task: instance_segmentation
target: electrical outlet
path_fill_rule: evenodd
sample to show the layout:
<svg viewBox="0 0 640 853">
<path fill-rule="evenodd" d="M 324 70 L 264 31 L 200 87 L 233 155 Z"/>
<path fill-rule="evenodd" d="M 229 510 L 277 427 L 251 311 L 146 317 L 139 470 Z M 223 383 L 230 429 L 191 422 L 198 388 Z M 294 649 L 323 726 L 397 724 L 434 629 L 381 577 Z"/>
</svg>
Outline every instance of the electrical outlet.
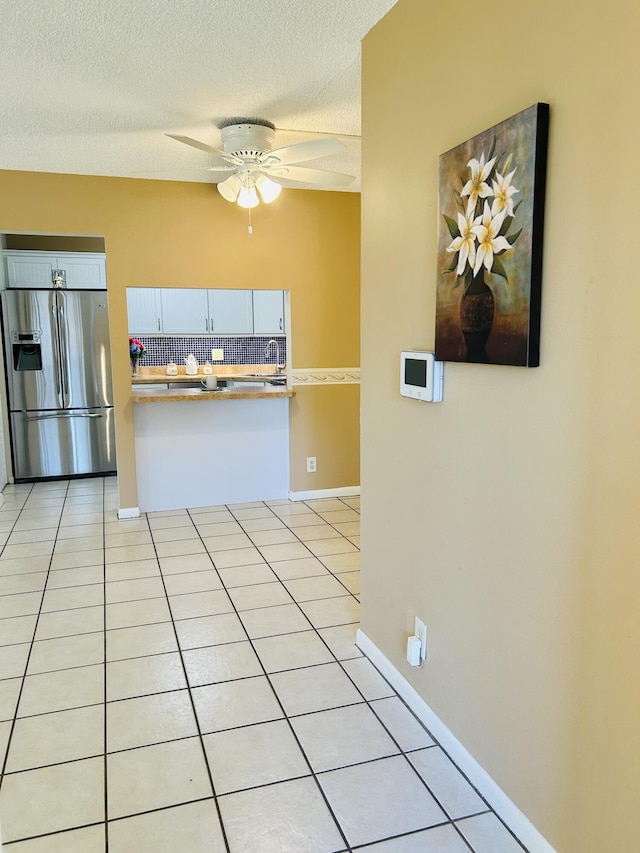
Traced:
<svg viewBox="0 0 640 853">
<path fill-rule="evenodd" d="M 420 656 L 422 661 L 426 660 L 427 652 L 427 626 L 417 617 L 415 617 L 415 636 L 419 639 L 421 644 L 420 649 Z"/>
<path fill-rule="evenodd" d="M 224 350 L 221 348 L 212 348 L 211 353 L 211 357 L 212 361 L 224 361 Z"/>
<path fill-rule="evenodd" d="M 307 457 L 307 473 L 315 473 L 317 470 L 316 457 Z"/>
</svg>

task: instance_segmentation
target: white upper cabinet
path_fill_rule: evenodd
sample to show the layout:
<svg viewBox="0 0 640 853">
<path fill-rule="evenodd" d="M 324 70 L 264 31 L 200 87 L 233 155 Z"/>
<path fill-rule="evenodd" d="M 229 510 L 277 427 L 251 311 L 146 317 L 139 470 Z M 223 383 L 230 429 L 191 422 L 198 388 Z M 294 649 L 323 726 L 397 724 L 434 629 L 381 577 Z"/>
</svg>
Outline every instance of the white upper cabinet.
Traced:
<svg viewBox="0 0 640 853">
<path fill-rule="evenodd" d="M 221 335 L 284 335 L 284 291 L 260 291 L 224 289 L 167 288 L 127 288 L 128 327 L 130 334 Z"/>
<path fill-rule="evenodd" d="M 161 290 L 162 326 L 162 332 L 169 334 L 205 334 L 211 332 L 211 326 L 209 316 L 208 291 L 203 289 L 189 289 L 169 288 Z"/>
<path fill-rule="evenodd" d="M 284 334 L 285 330 L 284 307 L 284 291 L 259 290 L 253 292 L 254 333 L 259 334 L 271 335 Z"/>
<path fill-rule="evenodd" d="M 70 289 L 106 289 L 106 264 L 104 255 L 84 253 L 76 253 L 58 256 L 58 265 L 66 274 L 66 287 Z"/>
<path fill-rule="evenodd" d="M 7 250 L 4 253 L 7 272 L 7 286 L 14 288 L 51 288 L 58 271 L 60 271 L 68 289 L 106 289 L 106 272 L 105 255 L 101 253 L 66 253 Z"/>
<path fill-rule="evenodd" d="M 160 290 L 156 288 L 127 288 L 126 295 L 127 299 L 128 329 L 130 335 L 143 334 L 160 334 L 162 330 Z"/>
<path fill-rule="evenodd" d="M 211 322 L 210 329 L 214 334 L 253 334 L 253 312 L 252 291 L 238 290 L 215 289 L 208 291 L 209 297 L 209 310 Z"/>
</svg>

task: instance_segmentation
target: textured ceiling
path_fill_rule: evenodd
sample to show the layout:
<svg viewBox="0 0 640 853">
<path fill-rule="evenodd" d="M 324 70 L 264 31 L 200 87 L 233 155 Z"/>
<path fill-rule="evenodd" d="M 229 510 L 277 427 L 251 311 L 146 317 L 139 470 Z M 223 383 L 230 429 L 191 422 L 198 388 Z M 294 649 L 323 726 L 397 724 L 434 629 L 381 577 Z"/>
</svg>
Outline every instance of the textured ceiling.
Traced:
<svg viewBox="0 0 640 853">
<path fill-rule="evenodd" d="M 0 169 L 23 170 L 208 182 L 214 178 L 203 168 L 214 161 L 208 155 L 167 138 L 165 132 L 191 136 L 221 148 L 216 121 L 230 116 L 254 116 L 268 119 L 277 126 L 274 148 L 313 138 L 315 134 L 340 135 L 348 151 L 306 165 L 355 174 L 358 180 L 348 189 L 359 190 L 360 160 L 360 41 L 397 0 L 263 0 L 259 3 L 223 0 L 111 0 L 103 4 L 88 0 L 4 0 L 2 7 L 2 49 L 0 53 Z"/>
</svg>

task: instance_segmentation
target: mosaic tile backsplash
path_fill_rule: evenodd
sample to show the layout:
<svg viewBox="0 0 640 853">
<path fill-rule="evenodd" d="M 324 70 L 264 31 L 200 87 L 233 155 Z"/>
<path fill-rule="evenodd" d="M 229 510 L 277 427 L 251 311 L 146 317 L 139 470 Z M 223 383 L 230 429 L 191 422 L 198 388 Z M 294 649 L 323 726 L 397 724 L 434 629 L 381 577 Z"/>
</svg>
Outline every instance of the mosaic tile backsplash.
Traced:
<svg viewBox="0 0 640 853">
<path fill-rule="evenodd" d="M 211 350 L 218 347 L 224 351 L 224 361 L 211 362 L 213 364 L 251 364 L 276 363 L 276 346 L 271 346 L 267 357 L 265 359 L 265 348 L 271 338 L 267 336 L 261 337 L 181 337 L 137 336 L 147 350 L 139 362 L 140 366 L 163 366 L 172 361 L 180 366 L 184 364 L 184 358 L 191 352 L 201 364 L 211 360 Z M 280 344 L 280 364 L 286 363 L 286 336 L 273 337 Z"/>
</svg>

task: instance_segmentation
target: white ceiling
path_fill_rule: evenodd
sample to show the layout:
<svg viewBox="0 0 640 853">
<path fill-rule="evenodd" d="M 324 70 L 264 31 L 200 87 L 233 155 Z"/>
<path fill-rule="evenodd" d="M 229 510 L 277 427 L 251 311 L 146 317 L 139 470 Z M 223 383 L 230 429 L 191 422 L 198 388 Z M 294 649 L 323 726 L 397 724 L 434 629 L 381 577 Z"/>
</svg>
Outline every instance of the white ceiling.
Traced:
<svg viewBox="0 0 640 853">
<path fill-rule="evenodd" d="M 360 190 L 360 40 L 397 0 L 262 0 L 255 2 L 220 0 L 113 0 L 104 3 L 88 0 L 9 0 L 2 4 L 2 47 L 0 51 L 0 169 L 22 170 L 208 182 L 214 177 L 203 168 L 214 161 L 209 155 L 165 137 L 167 132 L 193 137 L 222 148 L 216 120 L 238 116 L 266 118 L 276 124 L 275 148 L 323 135 L 344 135 L 347 152 L 304 165 L 356 174 L 357 180 L 347 189 Z"/>
</svg>

